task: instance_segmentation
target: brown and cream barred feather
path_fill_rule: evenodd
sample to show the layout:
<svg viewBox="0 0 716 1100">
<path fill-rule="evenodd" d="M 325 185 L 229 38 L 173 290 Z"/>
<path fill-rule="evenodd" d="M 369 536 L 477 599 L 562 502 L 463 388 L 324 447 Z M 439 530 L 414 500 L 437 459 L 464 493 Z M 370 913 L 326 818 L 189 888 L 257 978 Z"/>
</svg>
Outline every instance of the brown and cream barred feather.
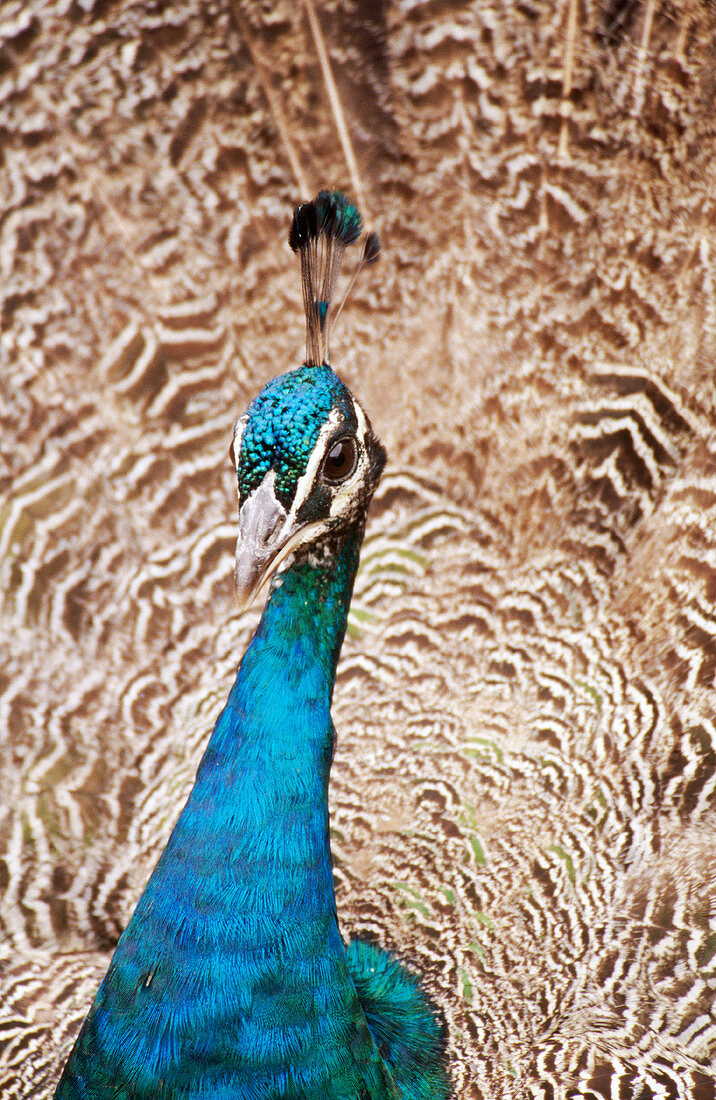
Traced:
<svg viewBox="0 0 716 1100">
<path fill-rule="evenodd" d="M 322 185 L 343 186 L 381 228 L 386 250 L 379 277 L 360 283 L 332 351 L 337 367 L 371 412 L 392 458 L 372 515 L 334 702 L 339 744 L 331 783 L 339 909 L 346 933 L 363 931 L 392 946 L 425 976 L 448 1021 L 457 1098 L 716 1098 L 716 110 L 716 10 L 699 0 L 527 0 L 283 3 L 5 0 L 0 16 L 0 382 L 2 659 L 0 670 L 0 1097 L 48 1096 L 113 946 L 181 804 L 255 617 L 232 608 L 233 483 L 225 458 L 233 418 L 268 377 L 299 361 L 303 339 L 300 297 L 284 240 L 288 209 Z"/>
</svg>

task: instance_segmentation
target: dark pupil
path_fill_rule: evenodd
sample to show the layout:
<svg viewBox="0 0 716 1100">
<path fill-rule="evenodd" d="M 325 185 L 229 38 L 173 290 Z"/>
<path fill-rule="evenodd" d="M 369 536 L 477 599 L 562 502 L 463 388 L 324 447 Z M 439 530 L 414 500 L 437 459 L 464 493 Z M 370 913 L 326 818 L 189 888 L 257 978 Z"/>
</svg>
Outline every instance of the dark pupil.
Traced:
<svg viewBox="0 0 716 1100">
<path fill-rule="evenodd" d="M 325 475 L 330 480 L 338 480 L 347 476 L 351 473 L 355 465 L 356 451 L 354 442 L 350 439 L 344 439 L 337 442 L 328 453 L 325 462 Z"/>
</svg>

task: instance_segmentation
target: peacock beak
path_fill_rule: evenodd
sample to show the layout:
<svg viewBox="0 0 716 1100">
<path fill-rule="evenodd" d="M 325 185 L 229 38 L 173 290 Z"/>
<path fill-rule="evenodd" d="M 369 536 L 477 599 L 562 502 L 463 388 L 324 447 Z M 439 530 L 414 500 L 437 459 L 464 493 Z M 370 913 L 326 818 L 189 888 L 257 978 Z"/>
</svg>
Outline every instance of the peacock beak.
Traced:
<svg viewBox="0 0 716 1100">
<path fill-rule="evenodd" d="M 295 532 L 295 524 L 277 499 L 274 491 L 275 475 L 270 470 L 259 487 L 250 494 L 239 508 L 239 532 L 236 552 L 235 581 L 238 600 L 242 609 L 248 607 L 284 557 L 283 551 L 287 548 Z"/>
</svg>

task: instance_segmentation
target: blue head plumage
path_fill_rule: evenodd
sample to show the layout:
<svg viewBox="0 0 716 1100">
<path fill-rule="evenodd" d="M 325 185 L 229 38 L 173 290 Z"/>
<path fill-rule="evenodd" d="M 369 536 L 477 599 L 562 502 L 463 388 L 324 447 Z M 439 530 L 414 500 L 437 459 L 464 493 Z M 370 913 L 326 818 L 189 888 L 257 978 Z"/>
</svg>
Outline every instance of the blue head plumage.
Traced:
<svg viewBox="0 0 716 1100">
<path fill-rule="evenodd" d="M 334 411 L 335 432 L 356 430 L 357 425 L 352 396 L 330 367 L 305 365 L 269 382 L 250 405 L 245 416 L 237 423 L 237 434 L 241 432 L 237 472 L 240 501 L 245 500 L 272 468 L 276 472 L 276 495 L 289 506 L 329 416 Z"/>
</svg>

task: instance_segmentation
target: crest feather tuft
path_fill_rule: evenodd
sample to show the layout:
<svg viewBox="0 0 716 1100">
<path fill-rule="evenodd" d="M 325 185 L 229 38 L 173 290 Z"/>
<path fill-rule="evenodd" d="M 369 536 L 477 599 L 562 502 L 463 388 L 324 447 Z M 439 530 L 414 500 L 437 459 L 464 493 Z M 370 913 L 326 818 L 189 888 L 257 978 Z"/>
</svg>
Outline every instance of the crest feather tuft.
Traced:
<svg viewBox="0 0 716 1100">
<path fill-rule="evenodd" d="M 363 226 L 360 213 L 355 205 L 347 201 L 341 192 L 319 191 L 315 201 L 300 204 L 295 209 L 289 234 L 289 246 L 300 255 L 303 297 L 307 328 L 306 347 L 306 364 L 312 366 L 329 363 L 329 337 L 334 291 L 341 269 L 345 249 L 356 241 L 361 234 Z M 379 248 L 377 234 L 368 234 L 361 263 L 369 263 L 376 259 Z M 371 259 L 365 258 L 370 241 Z"/>
</svg>

